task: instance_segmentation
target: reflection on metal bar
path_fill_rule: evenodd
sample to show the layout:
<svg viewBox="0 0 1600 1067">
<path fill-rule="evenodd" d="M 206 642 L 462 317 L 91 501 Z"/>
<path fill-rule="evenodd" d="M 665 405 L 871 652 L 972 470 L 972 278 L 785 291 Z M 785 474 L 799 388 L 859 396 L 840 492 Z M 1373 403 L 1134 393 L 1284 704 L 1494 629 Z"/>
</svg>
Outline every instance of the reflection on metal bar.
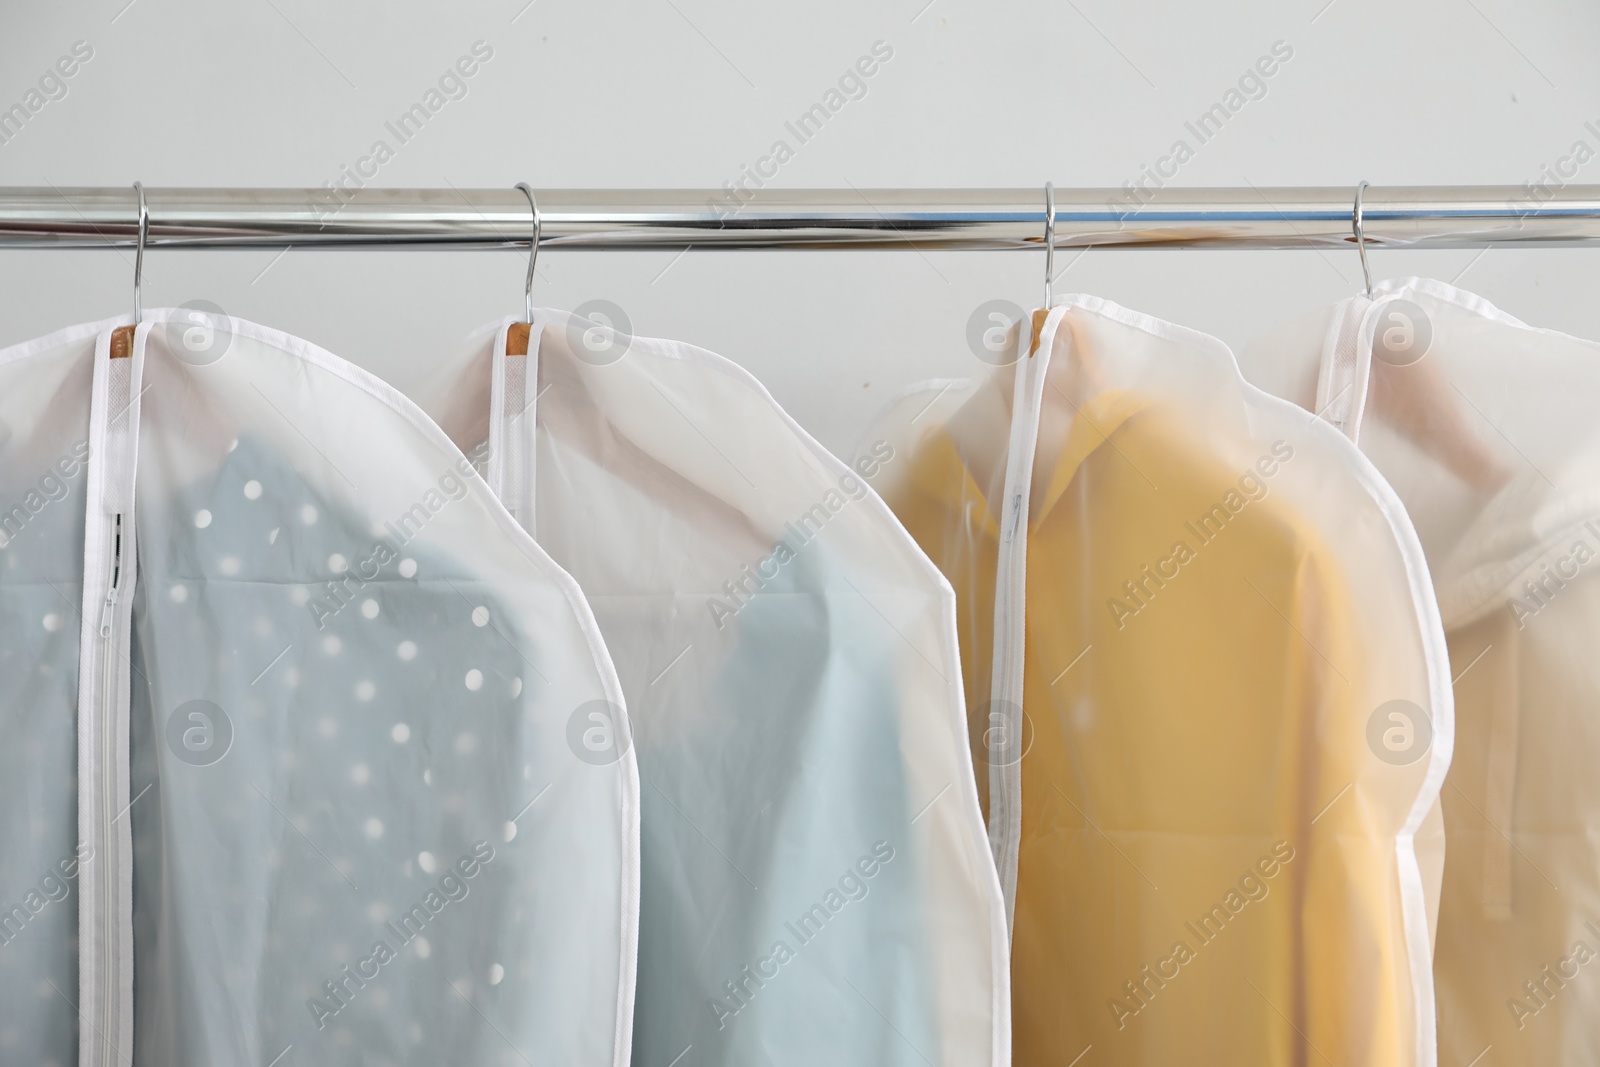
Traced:
<svg viewBox="0 0 1600 1067">
<path fill-rule="evenodd" d="M 968 250 L 1042 249 L 1046 205 L 1043 188 L 1003 190 L 765 190 L 749 194 L 712 190 L 536 190 L 543 226 L 542 249 L 766 249 L 770 248 Z M 151 248 L 527 248 L 531 230 L 528 200 L 518 189 L 334 189 L 328 188 L 146 189 Z M 1055 248 L 1347 248 L 1352 242 L 1353 187 L 1122 190 L 1055 189 Z M 1495 245 L 1558 246 L 1600 243 L 1600 186 L 1532 187 L 1368 187 L 1364 197 L 1364 227 L 1368 244 L 1394 248 L 1480 248 Z M 132 188 L 0 188 L 0 249 L 134 247 L 137 237 L 137 196 Z"/>
</svg>

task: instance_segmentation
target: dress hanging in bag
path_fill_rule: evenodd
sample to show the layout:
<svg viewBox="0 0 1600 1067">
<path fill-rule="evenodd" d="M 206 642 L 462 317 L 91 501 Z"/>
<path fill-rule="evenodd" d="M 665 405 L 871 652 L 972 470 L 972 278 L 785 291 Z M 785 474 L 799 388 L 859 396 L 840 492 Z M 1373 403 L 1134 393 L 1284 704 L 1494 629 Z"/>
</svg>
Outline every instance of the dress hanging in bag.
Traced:
<svg viewBox="0 0 1600 1067">
<path fill-rule="evenodd" d="M 1600 819 L 1600 677 L 1594 665 L 1600 622 L 1600 447 L 1594 412 L 1600 401 L 1600 345 L 1519 322 L 1479 297 L 1436 281 L 1407 278 L 1317 313 L 1255 341 L 1245 352 L 1246 367 L 1262 384 L 1317 410 L 1356 441 L 1393 485 L 1414 519 L 1428 557 L 1449 644 L 1458 721 L 1456 755 L 1443 792 L 1447 846 L 1435 968 L 1442 1063 L 1468 1063 L 1492 1047 L 1484 1061 L 1575 1066 L 1600 1060 L 1600 847 L 1593 832 Z"/>
<path fill-rule="evenodd" d="M 1439 631 L 1419 550 L 1398 502 L 1355 450 L 1326 426 L 1246 385 L 1220 342 L 1091 297 L 1073 297 L 1019 325 L 1008 362 L 978 380 L 918 386 L 892 405 L 872 433 L 906 457 L 873 480 L 957 590 L 972 739 L 993 845 L 1013 922 L 1012 967 L 1016 1063 L 1295 1064 L 1314 1062 L 1428 1066 L 1435 1062 L 1428 915 L 1439 860 L 1416 851 L 1450 757 L 1451 705 Z"/>
<path fill-rule="evenodd" d="M 485 476 L 513 513 L 584 587 L 615 660 L 633 719 L 643 795 L 641 918 L 634 1063 L 654 1067 L 671 1064 L 1000 1065 L 1008 1062 L 1008 1015 L 1001 897 L 987 853 L 966 747 L 951 591 L 862 478 L 902 459 L 884 449 L 853 471 L 814 443 L 746 373 L 719 357 L 685 344 L 623 336 L 594 321 L 537 311 L 525 355 L 506 355 L 510 322 L 478 332 L 417 395 L 467 451 L 489 442 Z"/>
</svg>

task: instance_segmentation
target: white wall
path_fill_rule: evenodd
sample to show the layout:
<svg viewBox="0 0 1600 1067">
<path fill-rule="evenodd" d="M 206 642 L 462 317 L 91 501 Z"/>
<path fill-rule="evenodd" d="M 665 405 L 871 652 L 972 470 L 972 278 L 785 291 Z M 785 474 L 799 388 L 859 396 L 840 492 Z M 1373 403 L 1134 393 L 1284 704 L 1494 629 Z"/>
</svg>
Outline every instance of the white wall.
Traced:
<svg viewBox="0 0 1600 1067">
<path fill-rule="evenodd" d="M 877 40 L 894 56 L 773 182 L 793 187 L 1117 186 L 1166 153 L 1185 128 L 1279 40 L 1294 56 L 1174 180 L 1187 185 L 1526 183 L 1581 141 L 1600 151 L 1600 68 L 1593 62 L 1600 8 L 1551 0 L 1332 0 L 1216 4 L 946 0 L 768 6 L 721 0 L 643 0 L 627 5 L 551 0 L 431 4 L 290 0 L 98 0 L 94 3 L 7 5 L 0 15 L 0 110 L 18 102 L 76 41 L 88 41 L 94 55 L 0 152 L 0 185 L 319 185 L 393 135 L 384 129 L 480 39 L 494 56 L 372 182 L 390 186 L 717 187 L 765 152 Z M 1039 300 L 1043 256 L 1018 253 L 691 253 L 545 253 L 536 299 L 567 308 L 599 296 L 626 307 L 639 333 L 691 340 L 746 364 L 823 443 L 844 450 L 888 394 L 917 378 L 966 374 L 977 366 L 962 337 L 971 309 L 987 299 Z M 147 257 L 146 306 L 210 299 L 234 314 L 297 333 L 407 386 L 435 355 L 482 321 L 521 308 L 522 255 L 512 253 L 293 252 L 153 253 Z M 1056 291 L 1089 291 L 1241 344 L 1255 332 L 1307 307 L 1350 294 L 1361 277 L 1354 253 L 1090 252 L 1070 264 Z M 1375 252 L 1374 275 L 1429 274 L 1470 288 L 1531 323 L 1600 338 L 1600 250 Z M 131 252 L 0 252 L 0 345 L 129 309 Z M 1600 160 L 1572 180 L 1600 183 Z"/>
</svg>

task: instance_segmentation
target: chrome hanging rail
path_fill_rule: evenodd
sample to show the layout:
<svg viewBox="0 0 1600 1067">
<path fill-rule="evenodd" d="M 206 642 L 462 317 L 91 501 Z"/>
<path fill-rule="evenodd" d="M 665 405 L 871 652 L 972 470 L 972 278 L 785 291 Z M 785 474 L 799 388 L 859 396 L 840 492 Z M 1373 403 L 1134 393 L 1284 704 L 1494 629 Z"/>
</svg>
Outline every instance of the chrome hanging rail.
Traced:
<svg viewBox="0 0 1600 1067">
<path fill-rule="evenodd" d="M 1046 205 L 1038 187 L 1000 190 L 538 190 L 544 248 L 593 250 L 652 249 L 1040 249 L 1045 231 Z M 325 188 L 146 188 L 150 248 L 527 248 L 529 200 L 519 189 L 333 189 Z M 1055 248 L 1350 248 L 1355 189 L 1351 187 L 1175 189 L 1055 189 Z M 1361 218 L 1367 244 L 1393 248 L 1478 248 L 1496 245 L 1556 246 L 1600 244 L 1600 186 L 1367 187 Z M 138 196 L 131 187 L 54 188 L 0 187 L 0 249 L 135 247 L 138 241 Z"/>
</svg>

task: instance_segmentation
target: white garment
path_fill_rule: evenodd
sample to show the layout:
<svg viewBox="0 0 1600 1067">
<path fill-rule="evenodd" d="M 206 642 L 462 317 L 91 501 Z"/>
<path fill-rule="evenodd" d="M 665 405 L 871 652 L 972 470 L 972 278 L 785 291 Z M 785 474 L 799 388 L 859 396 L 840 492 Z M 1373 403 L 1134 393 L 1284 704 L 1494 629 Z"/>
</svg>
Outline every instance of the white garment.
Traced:
<svg viewBox="0 0 1600 1067">
<path fill-rule="evenodd" d="M 477 332 L 415 395 L 467 451 L 489 440 L 486 477 L 517 517 L 585 588 L 618 668 L 636 729 L 644 801 L 642 906 L 634 1062 L 644 1067 L 684 1064 L 996 1065 L 1009 1062 L 1005 936 L 998 884 L 987 854 L 966 743 L 951 591 L 864 481 L 809 438 L 748 375 L 724 359 L 683 343 L 596 335 L 603 327 L 559 312 L 537 311 L 528 356 L 506 357 L 507 321 Z"/>
<path fill-rule="evenodd" d="M 1246 349 L 1246 369 L 1262 383 L 1320 411 L 1349 434 L 1395 487 L 1412 516 L 1429 559 L 1450 648 L 1458 714 L 1458 749 L 1443 795 L 1447 849 L 1436 958 L 1441 1060 L 1466 1064 L 1492 1046 L 1486 1062 L 1588 1065 L 1600 1056 L 1600 918 L 1600 855 L 1593 829 L 1600 820 L 1600 672 L 1594 652 L 1600 633 L 1600 436 L 1600 345 L 1525 325 L 1479 297 L 1434 280 L 1406 279 L 1379 285 L 1372 302 L 1360 296 L 1276 330 Z"/>
</svg>

